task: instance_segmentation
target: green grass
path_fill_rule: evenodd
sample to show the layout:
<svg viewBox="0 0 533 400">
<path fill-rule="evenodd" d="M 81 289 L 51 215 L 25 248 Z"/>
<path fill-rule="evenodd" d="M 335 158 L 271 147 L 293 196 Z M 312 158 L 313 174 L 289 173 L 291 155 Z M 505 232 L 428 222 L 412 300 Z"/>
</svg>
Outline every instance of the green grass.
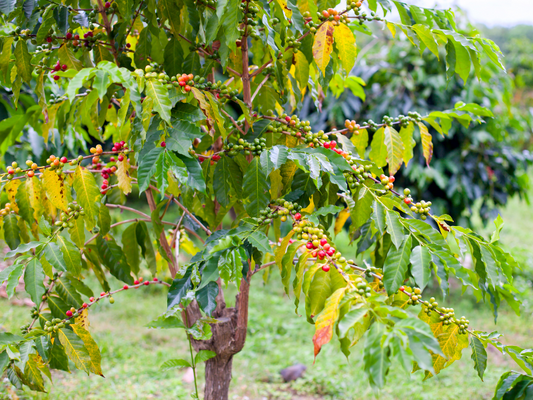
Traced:
<svg viewBox="0 0 533 400">
<path fill-rule="evenodd" d="M 286 297 L 279 283 L 279 278 L 275 272 L 266 286 L 258 275 L 252 283 L 248 334 L 245 349 L 235 357 L 231 394 L 231 399 L 378 399 L 387 400 L 406 398 L 413 400 L 440 399 L 490 399 L 499 376 L 508 368 L 519 369 L 510 359 L 489 350 L 489 362 L 484 383 L 479 379 L 473 367 L 469 349 L 464 349 L 462 358 L 437 376 L 424 382 L 420 372 L 411 375 L 404 373 L 397 362 L 393 363 L 385 389 L 377 394 L 370 389 L 362 369 L 362 342 L 355 347 L 349 360 L 343 356 L 334 340 L 324 348 L 313 365 L 312 326 L 294 312 L 293 300 Z M 49 394 L 17 393 L 23 399 L 187 399 L 193 388 L 193 384 L 183 382 L 184 370 L 160 372 L 159 367 L 166 359 L 187 357 L 189 347 L 182 330 L 155 330 L 142 327 L 165 310 L 166 297 L 164 287 L 150 287 L 135 291 L 131 290 L 116 296 L 114 306 L 104 302 L 90 310 L 91 331 L 102 351 L 102 368 L 106 378 L 95 376 L 88 377 L 78 371 L 71 374 L 59 372 L 53 374 L 54 385 L 49 385 Z M 472 296 L 455 292 L 445 301 L 456 309 L 457 314 L 468 316 L 473 328 L 490 331 L 497 330 L 505 335 L 503 341 L 526 347 L 531 347 L 531 297 L 527 288 L 532 283 L 523 278 L 518 282 L 525 291 L 523 317 L 518 317 L 506 308 L 502 308 L 496 326 L 490 312 L 484 304 L 476 304 Z M 514 199 L 502 213 L 506 224 L 502 233 L 502 242 L 524 262 L 527 278 L 533 269 L 530 263 L 533 239 L 528 221 L 533 221 L 533 208 Z M 0 329 L 16 332 L 19 326 L 28 321 L 29 309 L 11 305 L 3 298 L 0 302 Z M 304 363 L 308 368 L 304 377 L 290 384 L 282 383 L 278 371 L 295 363 Z M 199 372 L 200 385 L 203 385 L 203 371 Z M 234 294 L 236 290 L 229 288 L 227 298 Z M 7 388 L 0 386 L 0 399 Z"/>
</svg>

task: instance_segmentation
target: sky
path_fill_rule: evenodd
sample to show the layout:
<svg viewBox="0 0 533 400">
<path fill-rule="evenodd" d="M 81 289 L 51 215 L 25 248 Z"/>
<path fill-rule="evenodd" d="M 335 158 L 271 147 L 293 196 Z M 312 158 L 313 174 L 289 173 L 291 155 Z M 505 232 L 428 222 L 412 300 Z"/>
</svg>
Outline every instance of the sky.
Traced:
<svg viewBox="0 0 533 400">
<path fill-rule="evenodd" d="M 511 26 L 522 23 L 529 24 L 533 24 L 533 0 L 438 0 L 404 0 L 407 4 L 412 4 L 423 7 L 434 7 L 436 3 L 440 8 L 447 8 L 457 5 L 466 10 L 471 21 L 475 23 L 482 23 L 491 26 L 499 25 L 504 26 Z"/>
</svg>

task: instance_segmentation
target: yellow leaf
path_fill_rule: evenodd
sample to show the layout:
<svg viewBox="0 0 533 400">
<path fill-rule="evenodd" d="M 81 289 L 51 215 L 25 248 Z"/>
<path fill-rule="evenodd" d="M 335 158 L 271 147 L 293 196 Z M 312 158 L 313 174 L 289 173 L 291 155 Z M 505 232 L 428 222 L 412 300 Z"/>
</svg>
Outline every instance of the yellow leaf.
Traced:
<svg viewBox="0 0 533 400">
<path fill-rule="evenodd" d="M 394 38 L 396 34 L 396 28 L 394 24 L 390 22 L 387 22 L 387 26 L 391 33 L 393 37 Z"/>
<path fill-rule="evenodd" d="M 455 324 L 446 325 L 440 320 L 438 315 L 433 313 L 429 316 L 422 310 L 419 315 L 420 319 L 425 322 L 428 323 L 435 337 L 438 341 L 442 351 L 445 357 L 432 353 L 432 362 L 435 373 L 437 374 L 443 369 L 449 366 L 455 361 L 460 359 L 464 348 L 468 347 L 469 343 L 467 334 L 459 334 L 459 326 Z M 426 379 L 433 375 L 426 370 Z"/>
<path fill-rule="evenodd" d="M 26 189 L 30 200 L 30 204 L 33 210 L 35 219 L 38 220 L 43 211 L 42 194 L 42 190 L 40 186 L 40 182 L 38 178 L 34 176 L 34 177 L 26 179 Z"/>
<path fill-rule="evenodd" d="M 294 230 L 291 230 L 288 235 L 284 238 L 280 245 L 276 247 L 274 253 L 275 253 L 275 257 L 276 263 L 279 267 L 281 272 L 282 266 L 282 261 L 283 257 L 285 254 L 290 241 L 294 233 Z"/>
<path fill-rule="evenodd" d="M 290 10 L 287 6 L 287 0 L 277 0 L 277 2 L 280 6 L 284 12 L 287 18 L 291 18 L 292 14 L 292 10 Z"/>
<path fill-rule="evenodd" d="M 181 248 L 191 255 L 194 255 L 199 252 L 199 250 L 187 235 L 183 235 L 180 239 L 180 248 Z"/>
<path fill-rule="evenodd" d="M 72 324 L 71 327 L 78 337 L 82 340 L 85 347 L 86 348 L 90 358 L 89 368 L 91 372 L 103 376 L 101 369 L 101 355 L 98 347 L 96 343 L 90 334 L 85 328 L 80 325 Z"/>
<path fill-rule="evenodd" d="M 88 309 L 83 309 L 79 316 L 75 318 L 75 324 L 80 326 L 87 330 L 89 329 L 90 323 L 88 317 Z"/>
<path fill-rule="evenodd" d="M 6 191 L 9 202 L 11 205 L 11 209 L 17 213 L 19 212 L 18 206 L 16 203 L 15 197 L 19 186 L 20 186 L 21 182 L 21 180 L 10 180 L 6 185 Z"/>
<path fill-rule="evenodd" d="M 390 175 L 394 175 L 399 169 L 403 161 L 404 151 L 404 146 L 401 138 L 398 132 L 394 128 L 389 126 L 384 126 L 384 138 L 385 144 L 387 148 L 387 159 L 389 166 L 389 171 Z"/>
<path fill-rule="evenodd" d="M 336 290 L 326 301 L 324 308 L 315 321 L 315 333 L 313 337 L 314 349 L 314 356 L 316 357 L 320 351 L 322 346 L 326 344 L 331 340 L 333 333 L 333 328 L 337 320 L 339 313 L 339 304 L 347 289 L 347 286 Z"/>
<path fill-rule="evenodd" d="M 85 213 L 85 218 L 86 228 L 91 231 L 94 227 L 99 213 L 99 207 L 97 203 L 99 202 L 101 194 L 98 186 L 93 175 L 86 169 L 78 165 L 74 174 L 74 179 L 73 186 L 77 196 L 76 198 L 79 204 L 82 206 Z"/>
<path fill-rule="evenodd" d="M 327 21 L 321 26 L 317 32 L 316 32 L 312 49 L 313 56 L 318 67 L 322 72 L 325 75 L 325 70 L 330 60 L 331 55 L 333 48 L 333 40 L 334 26 L 331 21 Z"/>
<path fill-rule="evenodd" d="M 56 172 L 46 168 L 42 175 L 43 187 L 47 196 L 50 201 L 52 205 L 61 210 L 66 211 L 67 209 L 67 203 L 66 190 L 63 181 L 60 177 Z"/>
<path fill-rule="evenodd" d="M 213 127 L 213 121 L 214 123 L 215 119 L 213 116 L 210 104 L 209 104 L 204 95 L 201 91 L 193 87 L 191 89 L 193 95 L 198 102 L 200 108 L 206 117 L 207 119 L 207 123 L 210 131 Z"/>
<path fill-rule="evenodd" d="M 334 234 L 336 235 L 341 232 L 341 231 L 345 224 L 347 220 L 350 216 L 350 212 L 348 208 L 347 208 L 343 210 L 342 210 L 337 217 L 334 228 Z"/>
<path fill-rule="evenodd" d="M 130 166 L 128 158 L 124 158 L 123 162 L 117 161 L 117 168 L 116 175 L 118 179 L 118 186 L 123 192 L 126 195 L 130 193 L 132 188 L 131 181 L 132 180 L 129 172 Z"/>
<path fill-rule="evenodd" d="M 357 54 L 356 40 L 354 34 L 347 25 L 341 23 L 341 24 L 335 27 L 334 34 L 334 38 L 336 47 L 338 51 L 338 56 L 341 61 L 344 70 L 348 73 L 351 71 L 354 65 Z"/>
<path fill-rule="evenodd" d="M 89 375 L 91 368 L 92 361 L 87 349 L 82 339 L 72 331 L 68 329 L 59 329 L 57 333 L 60 342 L 63 346 L 67 355 L 77 368 L 85 372 Z"/>
<path fill-rule="evenodd" d="M 427 166 L 429 166 L 429 164 L 432 158 L 433 152 L 433 148 L 432 137 L 424 123 L 420 122 L 418 124 L 420 131 L 423 150 L 423 154 L 426 161 Z"/>
<path fill-rule="evenodd" d="M 48 107 L 48 122 L 44 121 L 46 122 L 42 125 L 42 135 L 44 139 L 45 143 L 48 142 L 49 134 L 50 130 L 55 126 L 55 122 L 58 109 L 61 104 L 58 103 Z"/>
</svg>

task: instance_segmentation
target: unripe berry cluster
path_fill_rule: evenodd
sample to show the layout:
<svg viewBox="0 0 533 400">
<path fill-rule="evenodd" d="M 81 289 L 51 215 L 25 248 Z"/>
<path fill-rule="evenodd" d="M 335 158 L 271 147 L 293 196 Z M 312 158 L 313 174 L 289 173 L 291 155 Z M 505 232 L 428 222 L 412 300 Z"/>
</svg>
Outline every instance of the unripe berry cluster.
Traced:
<svg viewBox="0 0 533 400">
<path fill-rule="evenodd" d="M 371 295 L 371 287 L 367 284 L 369 283 L 362 278 L 360 277 L 355 279 L 354 283 L 355 283 L 356 287 L 355 291 L 361 296 L 370 297 Z"/>
<path fill-rule="evenodd" d="M 8 179 L 12 179 L 14 176 L 16 174 L 21 172 L 21 168 L 19 167 L 17 162 L 12 162 L 11 166 L 7 168 Z"/>
<path fill-rule="evenodd" d="M 266 148 L 266 138 L 257 138 L 251 143 L 242 138 L 238 138 L 237 143 L 229 143 L 225 144 L 223 149 L 228 152 L 228 156 L 236 156 L 239 151 L 244 151 L 244 155 L 250 155 L 259 156 Z"/>
<path fill-rule="evenodd" d="M 61 212 L 59 220 L 55 222 L 55 226 L 60 227 L 60 230 L 67 228 L 73 228 L 74 224 L 73 219 L 76 220 L 80 215 L 84 217 L 85 213 L 81 206 L 76 202 L 72 202 L 68 204 L 67 212 Z"/>
<path fill-rule="evenodd" d="M 64 328 L 66 325 L 70 323 L 70 321 L 68 320 L 62 320 L 59 318 L 55 318 L 53 319 L 45 322 L 44 327 L 44 331 L 51 333 L 56 332 L 60 329 Z"/>
<path fill-rule="evenodd" d="M 241 36 L 245 33 L 246 28 L 246 35 L 256 39 L 260 39 L 261 37 L 258 29 L 259 21 L 258 14 L 262 5 L 252 2 L 247 2 L 243 1 L 240 5 L 240 8 L 244 15 L 242 22 L 247 28 L 239 27 L 238 29 Z"/>
<path fill-rule="evenodd" d="M 198 84 L 195 85 L 198 89 L 210 91 L 214 93 L 221 103 L 225 103 L 228 99 L 231 100 L 236 100 L 239 93 L 238 89 L 231 89 L 227 86 L 221 81 L 214 82 L 206 81 L 205 78 L 200 78 Z M 195 77 L 195 83 L 197 78 Z"/>
</svg>

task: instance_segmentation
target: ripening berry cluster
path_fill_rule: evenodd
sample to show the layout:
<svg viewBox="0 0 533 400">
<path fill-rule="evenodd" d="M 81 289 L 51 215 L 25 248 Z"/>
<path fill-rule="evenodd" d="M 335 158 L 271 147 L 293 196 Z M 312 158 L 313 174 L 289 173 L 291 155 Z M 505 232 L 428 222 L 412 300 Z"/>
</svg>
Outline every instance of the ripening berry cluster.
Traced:
<svg viewBox="0 0 533 400">
<path fill-rule="evenodd" d="M 349 130 L 348 131 L 357 135 L 359 134 L 359 130 L 361 126 L 358 124 L 357 124 L 355 120 L 348 120 L 348 118 L 345 122 L 345 128 Z"/>
<path fill-rule="evenodd" d="M 15 212 L 11 209 L 11 205 L 8 201 L 6 204 L 5 202 L 4 208 L 0 209 L 0 216 L 5 216 L 12 212 Z"/>
<path fill-rule="evenodd" d="M 292 216 L 295 221 L 297 221 L 301 219 L 300 211 L 302 207 L 295 203 L 289 202 L 283 199 L 278 199 L 274 202 L 273 207 L 268 207 L 260 211 L 260 217 L 257 219 L 260 225 L 267 225 L 271 223 L 274 219 L 279 218 L 282 222 L 286 221 L 288 216 Z"/>
<path fill-rule="evenodd" d="M 383 186 L 388 190 L 392 190 L 394 187 L 395 176 L 387 176 L 383 174 L 381 175 L 380 176 L 380 181 Z"/>
<path fill-rule="evenodd" d="M 74 201 L 75 202 L 68 203 L 67 212 L 61 212 L 59 219 L 53 224 L 61 229 L 60 230 L 67 228 L 73 228 L 74 224 L 73 220 L 77 220 L 79 216 L 83 216 L 86 214 L 82 208 L 78 203 Z"/>
<path fill-rule="evenodd" d="M 8 176 L 7 177 L 8 179 L 12 179 L 13 178 L 15 174 L 19 173 L 22 171 L 17 162 L 12 162 L 11 166 L 7 168 L 7 172 Z"/>
<path fill-rule="evenodd" d="M 421 289 L 419 288 L 414 288 L 413 290 L 413 294 L 411 295 L 409 300 L 406 302 L 410 305 L 416 305 L 420 303 L 421 301 Z"/>
<path fill-rule="evenodd" d="M 328 21 L 332 21 L 333 25 L 337 26 L 343 23 L 348 23 L 347 14 L 341 14 L 336 10 L 332 8 L 329 8 L 320 12 L 317 12 L 317 16 L 320 22 Z M 314 27 L 316 32 L 316 26 L 311 20 L 308 24 L 312 33 L 314 33 L 313 29 Z M 305 18 L 310 18 L 310 14 L 308 11 L 304 17 Z"/>
</svg>

